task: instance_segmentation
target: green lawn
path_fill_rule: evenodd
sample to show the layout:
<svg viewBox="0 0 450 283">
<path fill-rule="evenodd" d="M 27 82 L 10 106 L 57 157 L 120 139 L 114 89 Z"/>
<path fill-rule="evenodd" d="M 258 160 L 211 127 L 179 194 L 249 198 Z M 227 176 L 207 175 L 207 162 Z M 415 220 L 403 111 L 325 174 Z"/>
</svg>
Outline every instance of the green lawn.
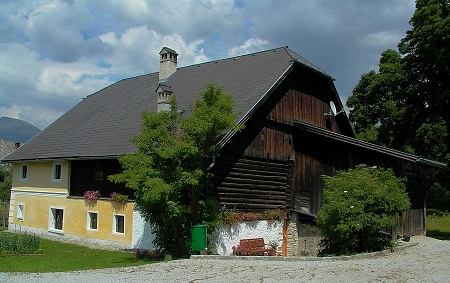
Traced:
<svg viewBox="0 0 450 283">
<path fill-rule="evenodd" d="M 427 209 L 427 236 L 442 240 L 450 240 L 450 214 L 448 211 L 444 211 L 432 209 Z"/>
<path fill-rule="evenodd" d="M 0 272 L 59 272 L 81 270 L 134 266 L 151 263 L 151 261 L 145 260 L 136 260 L 133 253 L 119 252 L 91 249 L 85 247 L 42 239 L 41 244 L 41 248 L 43 251 L 43 255 L 22 255 L 0 256 Z"/>
<path fill-rule="evenodd" d="M 134 266 L 151 263 L 149 260 L 136 260 L 133 253 L 117 252 L 92 249 L 80 246 L 42 239 L 40 248 L 44 251 L 43 255 L 24 255 L 0 256 L 0 272 L 59 272 L 81 270 Z M 443 240 L 450 240 L 450 213 L 446 211 L 441 211 L 429 209 L 427 212 L 427 236 Z M 7 233 L 2 231 L 7 229 L 4 227 L 0 227 L 0 233 Z"/>
</svg>

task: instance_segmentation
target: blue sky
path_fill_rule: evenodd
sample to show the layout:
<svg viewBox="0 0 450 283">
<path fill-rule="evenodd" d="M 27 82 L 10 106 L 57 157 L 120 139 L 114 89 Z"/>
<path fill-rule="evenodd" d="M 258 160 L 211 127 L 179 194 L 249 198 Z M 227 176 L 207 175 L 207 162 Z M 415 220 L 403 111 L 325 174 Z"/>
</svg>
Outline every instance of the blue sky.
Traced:
<svg viewBox="0 0 450 283">
<path fill-rule="evenodd" d="M 182 0 L 164 1 L 142 0 L 57 0 L 13 1 L 1 0 L 0 5 L 0 116 L 22 119 L 42 129 L 46 127 L 88 95 L 120 79 L 158 71 L 159 59 L 158 53 L 164 45 L 174 49 L 179 53 L 178 67 L 284 46 L 288 47 L 335 78 L 335 85 L 344 103 L 363 73 L 376 69 L 381 52 L 389 48 L 396 49 L 396 45 L 410 27 L 408 22 L 414 12 L 415 5 L 413 0 L 257 0 Z"/>
</svg>

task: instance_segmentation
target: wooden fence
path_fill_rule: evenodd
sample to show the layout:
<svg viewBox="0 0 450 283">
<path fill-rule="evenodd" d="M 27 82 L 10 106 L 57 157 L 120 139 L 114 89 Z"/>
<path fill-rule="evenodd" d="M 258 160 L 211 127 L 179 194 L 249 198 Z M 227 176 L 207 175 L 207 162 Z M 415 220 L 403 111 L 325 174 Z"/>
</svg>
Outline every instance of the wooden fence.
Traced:
<svg viewBox="0 0 450 283">
<path fill-rule="evenodd" d="M 424 210 L 420 209 L 413 209 L 405 211 L 397 220 L 396 223 L 393 224 L 392 229 L 388 229 L 383 232 L 386 232 L 392 234 L 393 240 L 396 240 L 398 235 L 401 237 L 406 236 L 421 235 L 425 235 L 426 231 L 425 230 L 425 215 Z"/>
</svg>

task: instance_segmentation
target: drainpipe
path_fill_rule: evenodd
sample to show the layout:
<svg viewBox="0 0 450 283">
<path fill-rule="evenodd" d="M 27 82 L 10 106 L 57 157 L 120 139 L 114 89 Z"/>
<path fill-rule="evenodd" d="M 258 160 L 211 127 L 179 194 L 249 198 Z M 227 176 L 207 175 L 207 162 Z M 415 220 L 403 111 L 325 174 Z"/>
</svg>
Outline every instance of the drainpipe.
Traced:
<svg viewBox="0 0 450 283">
<path fill-rule="evenodd" d="M 215 166 L 215 161 L 216 157 L 220 156 L 220 154 L 213 154 L 212 157 L 212 163 L 208 166 L 206 170 L 209 171 Z"/>
</svg>

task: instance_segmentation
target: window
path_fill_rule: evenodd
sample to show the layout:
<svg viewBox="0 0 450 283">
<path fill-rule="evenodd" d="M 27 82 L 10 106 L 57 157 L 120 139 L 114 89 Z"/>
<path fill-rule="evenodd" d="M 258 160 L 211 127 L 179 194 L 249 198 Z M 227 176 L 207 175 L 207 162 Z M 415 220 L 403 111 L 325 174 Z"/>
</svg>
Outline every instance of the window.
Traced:
<svg viewBox="0 0 450 283">
<path fill-rule="evenodd" d="M 22 165 L 21 165 L 20 169 L 20 173 L 19 180 L 21 181 L 25 181 L 27 180 L 28 172 L 28 166 L 24 164 Z"/>
<path fill-rule="evenodd" d="M 62 179 L 62 164 L 60 163 L 54 163 L 53 166 L 52 180 L 55 182 L 60 182 Z"/>
<path fill-rule="evenodd" d="M 22 203 L 19 203 L 17 209 L 17 220 L 19 220 L 23 221 L 24 219 L 24 206 L 26 206 Z"/>
<path fill-rule="evenodd" d="M 97 230 L 98 228 L 98 212 L 88 211 L 87 218 L 87 224 L 88 230 Z"/>
<path fill-rule="evenodd" d="M 64 209 L 60 208 L 51 208 L 50 210 L 49 229 L 50 230 L 63 231 Z"/>
<path fill-rule="evenodd" d="M 124 215 L 113 214 L 113 233 L 124 234 L 125 232 L 125 224 L 124 226 L 125 219 Z"/>
<path fill-rule="evenodd" d="M 104 179 L 104 175 L 103 166 L 99 164 L 98 163 L 95 167 L 94 180 L 97 181 L 103 181 Z"/>
</svg>

